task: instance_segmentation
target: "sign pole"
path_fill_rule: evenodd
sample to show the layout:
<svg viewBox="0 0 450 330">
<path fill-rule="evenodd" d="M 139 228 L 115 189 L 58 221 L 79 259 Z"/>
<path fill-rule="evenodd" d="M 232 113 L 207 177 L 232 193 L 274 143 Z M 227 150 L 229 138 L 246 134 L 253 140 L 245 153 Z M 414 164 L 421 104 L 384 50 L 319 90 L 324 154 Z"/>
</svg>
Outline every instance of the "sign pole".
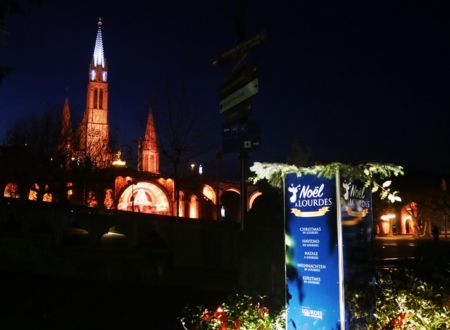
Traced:
<svg viewBox="0 0 450 330">
<path fill-rule="evenodd" d="M 240 163 L 241 171 L 240 188 L 241 192 L 240 196 L 241 222 L 241 230 L 243 231 L 244 229 L 246 217 L 247 207 L 247 189 L 246 178 L 248 162 L 248 155 L 246 150 L 242 150 L 240 154 Z"/>
<path fill-rule="evenodd" d="M 340 330 L 345 330 L 345 306 L 344 283 L 344 261 L 343 240 L 342 217 L 341 211 L 340 190 L 341 185 L 340 180 L 340 175 L 339 170 L 336 170 L 335 178 L 336 190 L 336 197 L 337 233 L 338 259 L 338 263 L 339 275 L 338 279 L 339 283 L 339 314 L 340 318 L 339 323 Z"/>
</svg>

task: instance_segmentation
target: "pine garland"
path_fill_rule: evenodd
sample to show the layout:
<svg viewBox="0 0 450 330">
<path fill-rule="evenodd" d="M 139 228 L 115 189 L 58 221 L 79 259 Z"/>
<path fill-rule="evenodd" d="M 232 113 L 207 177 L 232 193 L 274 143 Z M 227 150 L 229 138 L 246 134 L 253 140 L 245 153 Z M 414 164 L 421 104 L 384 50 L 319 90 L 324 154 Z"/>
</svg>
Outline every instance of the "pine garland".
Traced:
<svg viewBox="0 0 450 330">
<path fill-rule="evenodd" d="M 281 163 L 266 163 L 256 162 L 249 168 L 255 175 L 249 179 L 254 184 L 262 180 L 267 180 L 270 185 L 277 188 L 281 188 L 286 175 L 292 173 L 296 173 L 298 177 L 307 174 L 315 175 L 329 179 L 333 178 L 337 170 L 346 178 L 351 181 L 358 181 L 363 182 L 366 188 L 370 187 L 373 193 L 379 191 L 382 200 L 387 198 L 392 203 L 402 201 L 398 191 L 391 191 L 390 186 L 392 182 L 390 179 L 381 183 L 378 183 L 394 176 L 404 175 L 403 167 L 394 164 L 366 163 L 357 165 L 353 165 L 336 162 L 324 165 L 320 164 L 307 167 L 298 167 L 294 165 L 290 165 Z"/>
</svg>

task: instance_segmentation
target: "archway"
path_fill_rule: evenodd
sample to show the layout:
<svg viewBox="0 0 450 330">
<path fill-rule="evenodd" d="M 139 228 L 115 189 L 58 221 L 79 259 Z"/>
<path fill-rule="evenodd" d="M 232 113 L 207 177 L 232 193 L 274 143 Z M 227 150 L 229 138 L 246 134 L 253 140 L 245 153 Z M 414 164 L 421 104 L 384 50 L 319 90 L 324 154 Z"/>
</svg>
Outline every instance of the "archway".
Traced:
<svg viewBox="0 0 450 330">
<path fill-rule="evenodd" d="M 120 196 L 117 208 L 118 210 L 157 214 L 168 215 L 170 212 L 169 201 L 166 194 L 160 187 L 153 183 L 149 182 L 138 182 L 127 187 Z"/>
<path fill-rule="evenodd" d="M 234 189 L 230 189 L 222 193 L 221 199 L 221 203 L 224 209 L 225 213 L 225 218 L 228 219 L 239 220 L 240 218 L 240 194 Z"/>
<path fill-rule="evenodd" d="M 256 191 L 250 195 L 248 202 L 248 210 L 252 209 L 253 205 L 253 204 L 257 198 L 261 196 L 262 194 L 261 192 L 257 191 Z"/>
</svg>

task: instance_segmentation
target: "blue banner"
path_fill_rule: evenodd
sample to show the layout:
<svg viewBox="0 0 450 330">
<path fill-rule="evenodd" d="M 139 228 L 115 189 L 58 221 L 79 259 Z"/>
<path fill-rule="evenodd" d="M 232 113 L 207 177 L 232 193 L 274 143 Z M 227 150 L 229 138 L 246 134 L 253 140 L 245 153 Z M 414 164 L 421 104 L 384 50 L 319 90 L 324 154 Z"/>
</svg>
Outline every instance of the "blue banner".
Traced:
<svg viewBox="0 0 450 330">
<path fill-rule="evenodd" d="M 375 302 L 375 266 L 373 252 L 373 244 L 374 240 L 371 189 L 360 182 L 353 182 L 341 176 L 340 183 L 340 202 L 343 233 L 344 249 L 344 279 L 345 293 L 346 297 L 351 297 L 355 294 L 364 292 L 364 302 L 367 306 L 358 306 L 370 312 L 374 310 Z M 347 300 L 346 307 L 347 328 L 360 328 L 364 326 L 356 316 L 351 314 L 352 307 Z"/>
<path fill-rule="evenodd" d="M 284 191 L 285 201 L 286 270 L 287 297 L 286 301 L 287 313 L 287 330 L 320 330 L 341 329 L 344 323 L 343 288 L 343 267 L 340 216 L 337 212 L 340 202 L 337 198 L 336 183 L 335 179 L 330 180 L 311 175 L 305 175 L 298 177 L 294 174 L 286 175 Z"/>
</svg>

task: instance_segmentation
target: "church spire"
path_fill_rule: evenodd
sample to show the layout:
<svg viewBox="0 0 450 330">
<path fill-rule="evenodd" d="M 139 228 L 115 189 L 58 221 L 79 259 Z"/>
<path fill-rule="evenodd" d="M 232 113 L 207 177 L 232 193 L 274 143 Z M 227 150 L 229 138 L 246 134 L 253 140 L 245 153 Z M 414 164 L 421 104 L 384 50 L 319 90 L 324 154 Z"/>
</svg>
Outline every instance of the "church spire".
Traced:
<svg viewBox="0 0 450 330">
<path fill-rule="evenodd" d="M 159 152 L 156 131 L 152 108 L 150 108 L 147 118 L 147 122 L 145 134 L 143 138 L 139 142 L 139 157 L 138 162 L 139 170 L 152 173 L 159 174 Z"/>
<path fill-rule="evenodd" d="M 98 27 L 97 34 L 94 51 L 93 58 L 94 66 L 96 67 L 101 64 L 102 68 L 105 66 L 105 61 L 103 48 L 102 35 L 101 27 L 102 25 L 102 20 L 103 19 L 99 18 L 98 23 Z"/>
<path fill-rule="evenodd" d="M 108 97 L 108 84 L 107 80 L 108 66 L 104 57 L 102 37 L 102 20 L 99 18 L 96 41 L 93 58 L 90 63 L 89 72 L 89 80 L 87 88 L 87 100 L 86 109 L 80 129 L 80 148 L 84 153 L 86 158 L 88 157 L 95 167 L 103 168 L 110 165 L 111 155 L 109 151 Z"/>
<path fill-rule="evenodd" d="M 58 139 L 57 149 L 61 162 L 67 167 L 69 163 L 69 159 L 73 151 L 73 147 L 72 143 L 73 137 L 70 111 L 69 106 L 68 97 L 66 96 L 62 114 L 61 117 L 61 124 L 60 131 Z"/>
<path fill-rule="evenodd" d="M 71 118 L 68 97 L 66 96 L 61 119 L 61 127 L 60 134 L 63 135 L 72 135 Z"/>
<path fill-rule="evenodd" d="M 155 126 L 153 112 L 152 108 L 151 107 L 148 113 L 145 136 L 145 140 L 149 141 L 152 149 L 157 149 L 157 139 Z"/>
</svg>

